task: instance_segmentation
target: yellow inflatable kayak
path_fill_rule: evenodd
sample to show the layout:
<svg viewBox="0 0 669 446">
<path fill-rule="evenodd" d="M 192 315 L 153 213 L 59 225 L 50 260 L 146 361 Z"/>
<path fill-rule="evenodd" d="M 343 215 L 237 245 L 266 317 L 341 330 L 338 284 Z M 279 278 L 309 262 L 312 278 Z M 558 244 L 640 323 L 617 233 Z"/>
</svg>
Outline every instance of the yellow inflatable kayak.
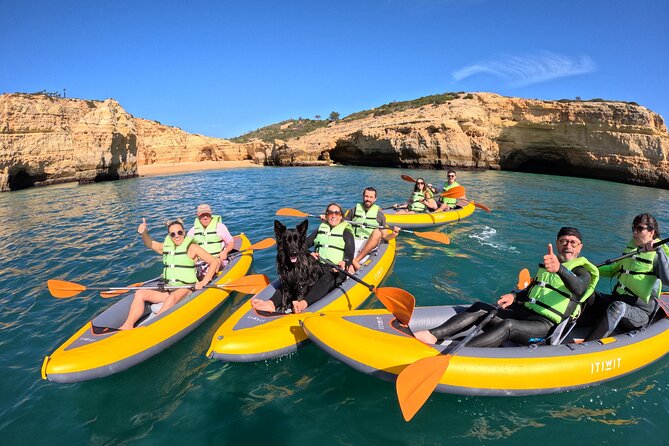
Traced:
<svg viewBox="0 0 669 446">
<path fill-rule="evenodd" d="M 398 226 L 407 229 L 416 229 L 442 225 L 459 221 L 471 215 L 475 209 L 475 204 L 469 201 L 464 207 L 446 211 L 433 213 L 399 214 L 394 210 L 391 209 L 383 211 L 386 217 L 386 223 L 390 226 Z"/>
<path fill-rule="evenodd" d="M 143 317 L 133 330 L 121 331 L 116 330 L 126 319 L 134 293 L 130 293 L 87 323 L 49 356 L 45 357 L 41 371 L 42 378 L 61 383 L 78 382 L 106 376 L 122 371 L 151 357 L 173 344 L 198 326 L 223 303 L 230 293 L 225 290 L 214 288 L 206 288 L 192 293 L 172 308 L 157 316 L 148 305 Z M 252 250 L 232 258 L 227 266 L 211 283 L 225 284 L 245 276 L 252 263 Z M 234 250 L 242 251 L 251 245 L 245 234 L 234 237 L 235 242 Z M 144 284 L 150 286 L 158 283 L 157 279 Z"/>
<path fill-rule="evenodd" d="M 601 340 L 574 344 L 574 337 L 584 337 L 589 327 L 575 329 L 558 345 L 507 346 L 498 348 L 463 347 L 453 358 L 435 391 L 468 395 L 508 396 L 541 394 L 564 391 L 594 385 L 632 373 L 663 357 L 669 350 L 669 319 L 661 309 L 652 323 L 645 329 L 619 334 Z M 408 365 L 420 359 L 448 353 L 456 343 L 448 345 L 426 345 L 401 330 L 392 314 L 383 309 L 324 313 L 308 317 L 303 322 L 303 328 L 313 342 L 336 358 L 361 372 L 392 381 Z M 459 306 L 417 307 L 410 323 L 411 330 L 416 331 L 436 327 L 466 307 Z"/>
<path fill-rule="evenodd" d="M 356 309 L 370 296 L 370 290 L 365 286 L 349 278 L 343 283 L 317 302 L 308 307 L 306 312 L 298 314 L 274 314 L 270 316 L 260 314 L 251 307 L 250 300 L 245 303 L 229 318 L 221 325 L 214 335 L 207 356 L 216 359 L 235 362 L 248 362 L 274 358 L 292 353 L 309 340 L 301 327 L 300 321 L 310 314 L 324 311 Z M 355 273 L 358 278 L 377 287 L 390 271 L 395 258 L 395 239 L 387 243 L 382 243 L 379 247 L 363 264 L 362 268 Z M 254 298 L 269 300 L 280 283 L 277 279 L 259 293 Z"/>
</svg>

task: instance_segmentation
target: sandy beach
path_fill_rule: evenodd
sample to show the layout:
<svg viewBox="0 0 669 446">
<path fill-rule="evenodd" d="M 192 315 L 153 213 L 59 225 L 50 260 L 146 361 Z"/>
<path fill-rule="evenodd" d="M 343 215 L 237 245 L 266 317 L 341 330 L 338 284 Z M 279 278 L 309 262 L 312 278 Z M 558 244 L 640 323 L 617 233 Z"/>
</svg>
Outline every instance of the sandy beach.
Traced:
<svg viewBox="0 0 669 446">
<path fill-rule="evenodd" d="M 248 160 L 243 160 L 241 161 L 207 161 L 184 163 L 156 164 L 146 165 L 138 165 L 138 174 L 141 176 L 155 176 L 179 173 L 185 173 L 206 170 L 219 170 L 236 168 L 257 167 L 263 167 Z"/>
</svg>

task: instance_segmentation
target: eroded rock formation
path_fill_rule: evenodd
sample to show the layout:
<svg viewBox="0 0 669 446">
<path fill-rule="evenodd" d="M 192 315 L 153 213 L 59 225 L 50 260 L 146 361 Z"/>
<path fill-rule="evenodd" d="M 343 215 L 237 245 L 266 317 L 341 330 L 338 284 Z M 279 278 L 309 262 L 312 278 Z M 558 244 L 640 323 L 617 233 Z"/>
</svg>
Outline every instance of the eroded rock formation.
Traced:
<svg viewBox="0 0 669 446">
<path fill-rule="evenodd" d="M 343 164 L 433 168 L 456 167 L 511 170 L 589 177 L 665 188 L 669 188 L 669 136 L 661 116 L 641 106 L 629 103 L 605 101 L 546 101 L 510 98 L 488 93 L 464 94 L 444 104 L 425 106 L 381 116 L 372 116 L 351 121 L 343 120 L 304 136 L 275 144 L 267 163 L 281 165 L 330 159 Z"/>
<path fill-rule="evenodd" d="M 136 176 L 136 137 L 134 120 L 113 98 L 105 101 L 90 101 L 74 99 L 63 100 L 44 95 L 6 94 L 0 97 L 0 191 L 14 190 L 39 185 L 70 181 L 87 182 Z"/>
</svg>

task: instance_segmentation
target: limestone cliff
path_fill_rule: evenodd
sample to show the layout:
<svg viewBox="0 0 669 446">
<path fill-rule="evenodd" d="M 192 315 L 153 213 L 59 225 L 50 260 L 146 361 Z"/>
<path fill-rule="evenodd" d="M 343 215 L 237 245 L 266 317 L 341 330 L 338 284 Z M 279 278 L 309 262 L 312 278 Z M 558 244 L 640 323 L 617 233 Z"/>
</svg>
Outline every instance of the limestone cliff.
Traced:
<svg viewBox="0 0 669 446">
<path fill-rule="evenodd" d="M 80 181 L 85 182 L 130 177 L 136 175 L 136 143 L 135 124 L 133 118 L 115 100 L 95 101 L 55 98 L 45 95 L 5 94 L 0 96 L 0 192 L 9 190 L 68 181 Z"/>
<path fill-rule="evenodd" d="M 298 138 L 275 142 L 267 158 L 267 164 L 284 165 L 330 160 L 344 164 L 433 168 L 455 167 L 509 170 L 579 176 L 669 188 L 669 136 L 661 116 L 635 104 L 609 101 L 546 101 L 504 97 L 489 93 L 460 94 L 443 104 L 426 105 L 375 117 L 372 110 L 369 117 L 342 120 Z"/>
<path fill-rule="evenodd" d="M 17 94 L 0 95 L 0 192 L 70 181 L 88 182 L 133 177 L 137 175 L 137 165 L 195 162 L 209 160 L 217 161 L 254 159 L 260 163 L 264 162 L 264 149 L 257 143 L 238 144 L 222 139 L 190 134 L 177 128 L 134 117 L 128 113 L 113 98 L 102 101 L 58 98 L 44 94 Z"/>
</svg>

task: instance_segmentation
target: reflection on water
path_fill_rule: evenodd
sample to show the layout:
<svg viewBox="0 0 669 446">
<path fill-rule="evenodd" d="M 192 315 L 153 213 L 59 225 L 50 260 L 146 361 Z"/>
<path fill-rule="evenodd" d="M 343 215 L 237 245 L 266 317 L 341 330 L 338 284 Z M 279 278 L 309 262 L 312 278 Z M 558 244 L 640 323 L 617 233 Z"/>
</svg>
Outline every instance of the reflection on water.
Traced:
<svg viewBox="0 0 669 446">
<path fill-rule="evenodd" d="M 190 227 L 198 203 L 210 203 L 233 234 L 245 232 L 253 243 L 271 235 L 275 211 L 283 206 L 318 215 L 331 200 L 352 208 L 366 186 L 377 187 L 381 207 L 407 200 L 412 186 L 400 179 L 401 169 L 342 168 L 272 168 L 201 172 L 184 175 L 143 178 L 82 186 L 72 184 L 0 194 L 0 232 L 6 240 L 0 267 L 0 367 L 6 375 L 0 383 L 0 436 L 14 444 L 38 444 L 32 433 L 38 430 L 73 444 L 109 444 L 122 443 L 163 444 L 181 441 L 202 445 L 220 438 L 223 443 L 267 443 L 266 433 L 271 429 L 276 443 L 333 442 L 340 444 L 441 444 L 454 437 L 458 444 L 487 444 L 497 441 L 529 442 L 541 436 L 545 445 L 562 444 L 566 430 L 587 444 L 655 441 L 666 433 L 665 420 L 669 412 L 668 360 L 664 359 L 641 371 L 598 387 L 560 394 L 517 398 L 470 398 L 435 394 L 410 424 L 403 423 L 392 384 L 358 373 L 311 345 L 285 359 L 251 364 L 226 364 L 203 357 L 216 328 L 249 298 L 235 293 L 208 321 L 170 349 L 123 373 L 82 384 L 58 385 L 39 380 L 41 360 L 90 319 L 114 302 L 88 292 L 62 301 L 49 296 L 44 282 L 54 278 L 92 285 L 126 285 L 160 275 L 160 257 L 144 247 L 135 229 L 145 216 L 153 239 L 165 238 L 164 220 L 181 216 Z M 617 256 L 628 241 L 631 220 L 638 212 L 653 211 L 666 233 L 669 229 L 669 191 L 590 180 L 499 172 L 459 172 L 459 180 L 471 198 L 494 209 L 492 215 L 477 210 L 469 219 L 434 230 L 450 235 L 452 243 L 446 246 L 403 234 L 398 239 L 398 256 L 385 286 L 399 286 L 413 293 L 419 306 L 493 300 L 514 287 L 519 269 L 534 269 L 561 225 L 579 226 L 584 238 L 583 254 L 595 262 Z M 252 272 L 275 276 L 275 249 L 256 251 Z M 410 171 L 440 186 L 446 179 L 446 171 Z M 298 417 L 326 422 L 295 426 Z M 368 299 L 363 308 L 381 307 L 376 299 Z M 279 217 L 292 227 L 302 219 Z"/>
</svg>

